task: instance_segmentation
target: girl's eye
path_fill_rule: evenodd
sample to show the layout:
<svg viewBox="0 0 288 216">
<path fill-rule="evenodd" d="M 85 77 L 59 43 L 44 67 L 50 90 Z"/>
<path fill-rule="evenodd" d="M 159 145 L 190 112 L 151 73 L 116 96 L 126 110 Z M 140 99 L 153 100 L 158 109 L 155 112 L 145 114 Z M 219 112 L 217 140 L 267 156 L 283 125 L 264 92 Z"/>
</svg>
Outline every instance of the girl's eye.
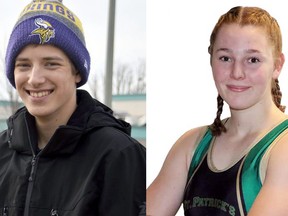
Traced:
<svg viewBox="0 0 288 216">
<path fill-rule="evenodd" d="M 257 58 L 255 57 L 253 57 L 251 58 L 247 60 L 249 61 L 247 62 L 252 63 L 257 63 L 261 61 Z"/>
<path fill-rule="evenodd" d="M 219 58 L 220 60 L 226 62 L 231 61 L 231 59 L 230 58 L 226 56 L 223 56 Z"/>
</svg>

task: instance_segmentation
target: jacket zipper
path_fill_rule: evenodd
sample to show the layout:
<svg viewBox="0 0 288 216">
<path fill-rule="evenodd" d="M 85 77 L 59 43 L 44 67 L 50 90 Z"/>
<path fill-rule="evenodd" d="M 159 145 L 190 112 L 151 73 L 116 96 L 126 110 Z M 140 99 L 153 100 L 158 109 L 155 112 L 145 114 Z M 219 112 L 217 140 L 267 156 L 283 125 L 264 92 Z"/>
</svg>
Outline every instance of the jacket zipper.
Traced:
<svg viewBox="0 0 288 216">
<path fill-rule="evenodd" d="M 36 171 L 38 163 L 39 153 L 37 156 L 35 153 L 32 144 L 29 130 L 29 126 L 25 117 L 25 122 L 28 134 L 28 136 L 29 142 L 33 157 L 32 156 L 31 165 L 31 169 L 30 174 L 28 180 L 28 189 L 27 189 L 25 205 L 24 212 L 24 216 L 29 216 L 29 211 L 32 194 L 34 183 L 34 179 L 36 175 Z"/>
<path fill-rule="evenodd" d="M 58 211 L 54 209 L 52 209 L 50 213 L 51 216 L 59 216 Z"/>
<path fill-rule="evenodd" d="M 38 158 L 34 153 L 33 156 L 31 163 L 31 168 L 30 175 L 28 179 L 28 187 L 26 197 L 25 208 L 24 212 L 24 216 L 29 216 L 29 210 L 31 199 L 34 183 L 34 179 L 36 172 L 35 172 L 37 168 L 38 162 Z"/>
<path fill-rule="evenodd" d="M 3 210 L 3 216 L 8 216 L 8 207 L 6 205 Z"/>
</svg>

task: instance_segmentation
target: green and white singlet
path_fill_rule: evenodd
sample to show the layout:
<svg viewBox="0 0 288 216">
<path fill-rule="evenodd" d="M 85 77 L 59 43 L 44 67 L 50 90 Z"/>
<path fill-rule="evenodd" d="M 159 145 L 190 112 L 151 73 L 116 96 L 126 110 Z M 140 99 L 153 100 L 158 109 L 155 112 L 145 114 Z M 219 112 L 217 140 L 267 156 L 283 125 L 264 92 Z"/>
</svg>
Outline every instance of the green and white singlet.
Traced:
<svg viewBox="0 0 288 216">
<path fill-rule="evenodd" d="M 213 137 L 209 128 L 196 148 L 190 165 L 188 179 L 184 195 L 183 204 L 185 216 L 230 216 L 243 216 L 247 214 L 260 190 L 262 186 L 260 167 L 261 162 L 264 157 L 281 136 L 288 132 L 288 120 L 284 120 L 269 132 L 245 155 L 236 163 L 228 169 L 221 171 L 216 171 L 211 169 L 208 164 L 208 158 L 207 156 L 213 139 Z"/>
</svg>

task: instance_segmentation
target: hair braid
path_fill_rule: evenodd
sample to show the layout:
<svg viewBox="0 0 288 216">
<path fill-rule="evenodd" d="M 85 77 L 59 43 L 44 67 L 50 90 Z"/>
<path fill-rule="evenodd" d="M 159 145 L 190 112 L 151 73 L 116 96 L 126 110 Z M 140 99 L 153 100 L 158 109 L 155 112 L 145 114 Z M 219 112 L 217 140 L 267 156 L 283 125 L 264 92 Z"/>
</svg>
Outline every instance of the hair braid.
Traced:
<svg viewBox="0 0 288 216">
<path fill-rule="evenodd" d="M 214 120 L 213 124 L 209 126 L 210 129 L 212 133 L 212 135 L 217 136 L 221 135 L 222 132 L 226 132 L 226 129 L 224 125 L 221 120 L 220 116 L 221 116 L 223 110 L 224 102 L 221 96 L 219 95 L 218 94 L 217 101 L 217 106 L 218 108 L 216 118 Z"/>
<path fill-rule="evenodd" d="M 286 106 L 281 105 L 282 93 L 280 89 L 279 82 L 279 80 L 277 79 L 275 79 L 272 84 L 272 88 L 271 91 L 273 98 L 273 100 L 276 106 L 283 112 L 285 112 L 285 110 Z"/>
</svg>

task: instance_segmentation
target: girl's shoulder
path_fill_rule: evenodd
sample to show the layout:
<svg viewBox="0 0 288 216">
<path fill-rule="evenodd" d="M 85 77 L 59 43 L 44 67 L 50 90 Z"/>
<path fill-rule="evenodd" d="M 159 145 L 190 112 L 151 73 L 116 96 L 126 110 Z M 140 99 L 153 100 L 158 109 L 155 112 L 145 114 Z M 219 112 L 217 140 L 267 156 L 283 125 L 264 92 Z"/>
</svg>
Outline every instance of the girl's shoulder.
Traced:
<svg viewBox="0 0 288 216">
<path fill-rule="evenodd" d="M 208 129 L 208 125 L 204 125 L 204 126 L 197 127 L 189 130 L 184 133 L 176 142 L 172 148 L 173 149 L 175 149 L 173 151 L 177 152 L 183 156 L 184 155 L 185 155 L 187 167 L 187 169 L 189 168 L 192 157 L 199 143 L 200 142 L 207 131 Z"/>
</svg>

